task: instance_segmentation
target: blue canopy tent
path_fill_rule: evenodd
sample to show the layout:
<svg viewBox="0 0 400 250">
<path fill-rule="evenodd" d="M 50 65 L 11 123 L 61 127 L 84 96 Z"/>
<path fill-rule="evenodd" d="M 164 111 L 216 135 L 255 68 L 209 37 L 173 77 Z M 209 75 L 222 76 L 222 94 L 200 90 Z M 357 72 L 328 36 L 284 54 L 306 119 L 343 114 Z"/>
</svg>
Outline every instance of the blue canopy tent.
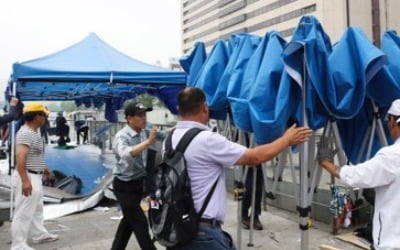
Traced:
<svg viewBox="0 0 400 250">
<path fill-rule="evenodd" d="M 250 58 L 257 47 L 261 39 L 259 36 L 249 34 L 241 33 L 231 35 L 229 41 L 229 45 L 231 52 L 228 63 L 218 85 L 213 98 L 211 102 L 214 106 L 219 107 L 227 112 L 231 112 L 237 109 L 231 109 L 229 102 L 230 102 L 229 98 L 232 97 L 234 91 L 237 90 L 243 80 L 243 74 L 245 70 Z M 235 123 L 235 117 L 233 117 L 233 123 Z"/>
<path fill-rule="evenodd" d="M 332 51 L 329 38 L 324 32 L 318 20 L 310 16 L 302 17 L 290 43 L 284 52 L 283 57 L 287 71 L 299 84 L 302 89 L 302 110 L 300 119 L 304 125 L 308 125 L 313 129 L 318 129 L 327 125 L 329 117 L 348 119 L 355 117 L 364 105 L 367 84 L 372 78 L 383 66 L 386 59 L 382 52 L 372 45 L 359 29 L 350 27 Z M 300 175 L 300 194 L 299 210 L 301 217 L 300 228 L 307 229 L 306 223 L 309 212 L 309 207 L 312 196 L 307 193 L 314 188 L 308 188 L 308 181 L 307 172 L 312 161 L 314 146 L 306 143 L 300 149 L 301 170 Z M 306 246 L 308 240 L 306 234 L 302 233 L 302 248 Z M 348 155 L 355 149 L 345 147 Z M 358 131 L 352 131 L 355 135 Z"/>
<path fill-rule="evenodd" d="M 229 55 L 227 47 L 223 40 L 217 40 L 203 65 L 194 82 L 193 86 L 197 87 L 203 90 L 205 93 L 207 101 L 210 111 L 210 117 L 217 119 L 226 119 L 226 109 L 223 107 L 218 107 L 212 104 L 211 101 L 213 99 L 220 80 L 227 65 L 229 59 Z"/>
<path fill-rule="evenodd" d="M 392 101 L 400 97 L 400 63 L 398 59 L 400 55 L 400 39 L 394 31 L 387 31 L 383 34 L 382 43 L 382 50 L 387 58 L 388 62 L 371 78 L 366 87 L 366 95 L 369 99 L 365 101 L 363 107 L 354 119 L 350 120 L 339 121 L 338 123 L 344 148 L 350 161 L 356 163 L 363 161 L 368 157 L 366 151 L 362 152 L 362 147 L 365 136 L 369 131 L 371 124 L 374 119 L 380 119 L 383 124 L 383 118 Z M 375 133 L 371 150 L 373 156 L 382 145 L 378 137 Z M 386 125 L 384 128 L 387 140 L 391 142 Z M 375 112 L 372 102 L 375 104 Z"/>
<path fill-rule="evenodd" d="M 237 58 L 232 58 L 231 62 L 233 66 L 228 83 L 226 93 L 232 115 L 234 125 L 244 131 L 251 132 L 253 131 L 251 124 L 248 102 L 248 89 L 245 88 L 245 84 L 251 84 L 251 82 L 256 76 L 259 69 L 260 57 L 258 56 L 254 56 L 263 40 L 259 37 L 251 35 L 241 35 L 233 47 L 233 54 L 237 52 Z"/>
<path fill-rule="evenodd" d="M 179 60 L 180 64 L 184 70 L 187 74 L 187 86 L 194 86 L 195 81 L 206 59 L 207 55 L 206 56 L 205 46 L 203 42 L 196 42 L 193 49 L 192 50 L 189 55 L 182 56 Z"/>
<path fill-rule="evenodd" d="M 186 76 L 184 72 L 170 70 L 140 62 L 120 52 L 109 45 L 92 33 L 81 41 L 65 49 L 47 56 L 21 63 L 14 63 L 9 85 L 6 91 L 6 95 L 16 95 L 22 101 L 40 100 L 49 101 L 73 100 L 79 105 L 89 106 L 94 104 L 97 108 L 106 102 L 106 118 L 110 121 L 117 121 L 116 110 L 121 108 L 125 101 L 145 92 L 158 97 L 162 101 L 163 101 L 172 113 L 176 113 L 177 93 L 186 86 Z M 92 162 L 97 168 L 103 168 L 98 162 Z M 15 153 L 13 145 L 12 156 L 12 166 Z M 74 163 L 70 166 L 81 167 Z M 15 133 L 12 134 L 14 144 Z M 91 173 L 96 171 L 91 168 Z"/>
<path fill-rule="evenodd" d="M 270 142 L 282 135 L 287 126 L 288 121 L 293 118 L 298 107 L 300 98 L 299 91 L 293 91 L 292 88 L 299 88 L 284 70 L 284 66 L 281 59 L 281 54 L 286 46 L 286 42 L 276 31 L 267 33 L 255 52 L 254 56 L 258 54 L 259 60 L 259 69 L 255 78 L 252 84 L 246 84 L 249 89 L 249 97 L 248 101 L 250 114 L 250 117 L 256 144 L 264 144 Z"/>
<path fill-rule="evenodd" d="M 230 37 L 228 49 L 229 61 L 227 65 L 225 56 L 222 62 L 213 62 L 215 66 L 219 63 L 226 65 L 224 73 L 221 78 L 213 81 L 210 72 L 217 72 L 217 67 L 209 67 L 210 80 L 206 87 L 199 85 L 206 93 L 208 103 L 223 108 L 227 105 L 223 96 L 226 81 L 228 81 L 226 92 L 235 126 L 245 131 L 254 132 L 257 143 L 265 143 L 274 139 L 282 133 L 288 122 L 292 119 L 315 130 L 333 124 L 338 119 L 337 141 L 341 142 L 348 159 L 354 163 L 361 150 L 362 139 L 377 116 L 376 107 L 380 108 L 383 113 L 393 100 L 400 97 L 400 39 L 393 31 L 385 32 L 382 43 L 382 51 L 375 47 L 358 28 L 348 28 L 339 42 L 334 47 L 318 20 L 311 16 L 302 17 L 290 43 L 285 47 L 285 42 L 279 36 L 270 34 L 258 44 L 252 43 L 246 33 Z M 300 228 L 304 231 L 308 228 L 307 222 L 313 187 L 308 187 L 308 171 L 310 171 L 314 155 L 314 143 L 311 148 L 306 143 L 300 147 L 301 162 L 299 211 L 301 215 Z M 306 248 L 308 239 L 302 233 L 302 249 Z M 375 151 L 380 147 L 376 137 L 374 143 Z M 222 67 L 218 67 L 219 78 Z M 282 71 L 281 59 L 285 70 Z"/>
<path fill-rule="evenodd" d="M 138 94 L 146 92 L 157 96 L 164 101 L 171 112 L 176 113 L 176 96 L 178 91 L 186 86 L 186 77 L 184 72 L 174 71 L 143 63 L 123 54 L 106 43 L 95 34 L 91 33 L 83 40 L 65 49 L 47 56 L 21 63 L 14 63 L 11 79 L 16 85 L 17 96 L 22 100 L 81 100 L 77 103 L 82 103 L 85 98 L 94 96 L 101 97 L 108 100 L 117 97 L 127 99 L 133 98 Z M 12 85 L 10 85 L 8 95 L 12 92 Z M 113 107 L 121 108 L 118 105 Z"/>
</svg>

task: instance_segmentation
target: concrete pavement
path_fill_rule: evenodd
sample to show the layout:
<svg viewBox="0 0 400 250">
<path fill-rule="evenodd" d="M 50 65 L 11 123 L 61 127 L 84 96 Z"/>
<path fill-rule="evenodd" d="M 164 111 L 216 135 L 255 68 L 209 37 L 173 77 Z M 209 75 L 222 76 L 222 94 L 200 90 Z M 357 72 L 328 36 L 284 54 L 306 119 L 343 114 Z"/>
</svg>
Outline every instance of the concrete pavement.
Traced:
<svg viewBox="0 0 400 250">
<path fill-rule="evenodd" d="M 114 234 L 118 225 L 119 220 L 109 219 L 121 216 L 114 202 L 107 202 L 102 202 L 99 206 L 105 206 L 109 207 L 109 211 L 98 211 L 93 209 L 80 213 L 63 217 L 45 222 L 47 228 L 53 233 L 59 234 L 60 238 L 58 241 L 37 245 L 30 244 L 31 247 L 40 250 L 58 249 L 61 250 L 95 250 L 110 249 Z M 300 249 L 300 231 L 297 222 L 298 218 L 295 214 L 268 206 L 268 211 L 263 212 L 260 219 L 264 226 L 264 231 L 254 231 L 253 239 L 254 247 L 248 247 L 249 230 L 242 230 L 242 249 L 264 249 L 273 250 Z M 319 249 L 320 244 L 326 244 L 344 250 L 356 250 L 360 248 L 341 241 L 336 239 L 330 233 L 330 225 L 313 221 L 312 227 L 309 231 L 309 249 Z M 237 224 L 236 215 L 237 203 L 232 200 L 232 196 L 228 196 L 228 214 L 223 228 L 236 240 L 236 228 Z M 10 249 L 10 223 L 6 222 L 0 229 L 0 249 Z M 140 249 L 133 235 L 127 249 Z M 157 249 L 164 249 L 159 244 Z"/>
</svg>

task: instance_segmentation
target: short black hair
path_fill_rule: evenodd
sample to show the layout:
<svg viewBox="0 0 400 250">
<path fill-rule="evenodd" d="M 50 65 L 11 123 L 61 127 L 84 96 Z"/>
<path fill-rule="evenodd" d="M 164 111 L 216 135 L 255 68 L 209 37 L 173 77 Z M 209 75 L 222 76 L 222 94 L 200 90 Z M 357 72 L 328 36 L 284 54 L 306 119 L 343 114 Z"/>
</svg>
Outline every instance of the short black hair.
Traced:
<svg viewBox="0 0 400 250">
<path fill-rule="evenodd" d="M 23 117 L 25 121 L 30 121 L 35 120 L 33 119 L 37 116 L 45 116 L 46 114 L 42 111 L 34 111 L 30 112 L 27 112 L 23 114 Z"/>
<path fill-rule="evenodd" d="M 178 104 L 179 112 L 181 116 L 194 115 L 198 113 L 200 111 L 201 107 L 206 100 L 206 98 L 204 93 L 201 89 L 194 87 L 190 87 L 184 89 L 179 92 L 178 97 Z"/>
</svg>

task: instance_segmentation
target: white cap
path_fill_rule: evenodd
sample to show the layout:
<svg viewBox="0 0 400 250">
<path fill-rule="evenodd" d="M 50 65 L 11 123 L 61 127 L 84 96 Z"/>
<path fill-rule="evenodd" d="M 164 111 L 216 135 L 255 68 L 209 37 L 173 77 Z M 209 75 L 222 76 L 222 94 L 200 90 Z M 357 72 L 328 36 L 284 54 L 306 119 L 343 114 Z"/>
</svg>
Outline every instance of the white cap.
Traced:
<svg viewBox="0 0 400 250">
<path fill-rule="evenodd" d="M 400 116 L 400 99 L 397 99 L 393 101 L 388 111 L 387 110 L 387 114 L 389 114 L 397 117 Z M 398 123 L 400 123 L 400 118 L 395 121 Z"/>
</svg>

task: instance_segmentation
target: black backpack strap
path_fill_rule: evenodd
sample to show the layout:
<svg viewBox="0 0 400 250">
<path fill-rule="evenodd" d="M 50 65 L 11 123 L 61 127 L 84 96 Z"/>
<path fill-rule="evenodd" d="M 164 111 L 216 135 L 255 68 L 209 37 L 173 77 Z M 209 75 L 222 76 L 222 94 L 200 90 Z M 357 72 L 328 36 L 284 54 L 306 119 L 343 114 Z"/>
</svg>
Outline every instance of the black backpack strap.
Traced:
<svg viewBox="0 0 400 250">
<path fill-rule="evenodd" d="M 174 151 L 172 144 L 172 135 L 174 131 L 173 129 L 168 135 L 165 141 L 165 152 L 168 154 L 178 151 L 182 153 L 182 155 L 185 151 L 187 147 L 195 136 L 199 133 L 205 129 L 194 127 L 185 132 L 185 133 L 178 143 Z"/>
<path fill-rule="evenodd" d="M 168 133 L 167 139 L 166 137 L 165 142 L 165 152 L 166 154 L 170 154 L 173 150 L 172 145 L 172 136 L 174 129 L 172 130 Z"/>
<path fill-rule="evenodd" d="M 205 200 L 201 209 L 198 214 L 199 216 L 200 219 L 201 217 L 202 216 L 204 212 L 207 207 L 210 200 L 219 180 L 220 176 L 218 176 L 217 180 L 216 180 L 207 196 Z"/>
<path fill-rule="evenodd" d="M 182 155 L 185 151 L 187 147 L 195 136 L 200 133 L 204 129 L 194 127 L 194 128 L 189 129 L 182 137 L 174 151 L 178 151 L 182 153 Z M 213 194 L 219 179 L 219 177 L 218 177 L 207 196 L 199 213 L 198 214 L 200 219 L 204 212 Z M 167 150 L 172 150 L 172 135 L 173 131 L 171 131 L 167 137 L 165 146 L 166 152 L 173 152 Z"/>
<path fill-rule="evenodd" d="M 183 154 L 185 151 L 187 147 L 195 136 L 200 133 L 203 129 L 195 127 L 190 129 L 183 135 L 176 147 L 174 151 L 176 152 L 177 151 L 181 152 Z M 171 137 L 170 143 L 173 144 L 171 143 L 172 139 L 172 136 Z M 171 134 L 172 135 L 172 132 Z"/>
</svg>

